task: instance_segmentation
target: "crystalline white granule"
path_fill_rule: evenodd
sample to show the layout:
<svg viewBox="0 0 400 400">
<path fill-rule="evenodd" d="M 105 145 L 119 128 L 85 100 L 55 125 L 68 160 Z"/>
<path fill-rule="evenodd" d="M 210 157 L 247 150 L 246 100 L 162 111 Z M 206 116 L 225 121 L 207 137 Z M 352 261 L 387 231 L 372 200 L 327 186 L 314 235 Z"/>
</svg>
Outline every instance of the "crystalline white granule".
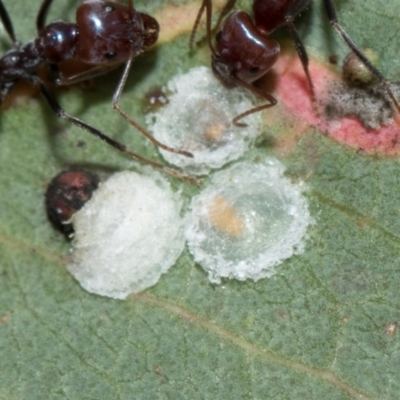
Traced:
<svg viewBox="0 0 400 400">
<path fill-rule="evenodd" d="M 163 156 L 168 162 L 184 169 L 187 173 L 200 175 L 208 173 L 211 169 L 220 168 L 228 162 L 239 158 L 262 131 L 262 117 L 260 112 L 249 115 L 239 122 L 247 124 L 245 128 L 232 125 L 232 119 L 242 113 L 255 107 L 259 99 L 250 91 L 240 87 L 229 89 L 225 88 L 215 76 L 209 68 L 203 67 L 192 68 L 187 74 L 175 76 L 167 85 L 168 92 L 172 93 L 168 98 L 168 104 L 155 113 L 147 114 L 146 121 L 149 129 L 157 139 L 173 148 L 186 150 L 194 154 L 193 158 L 187 157 L 160 149 Z"/>
<path fill-rule="evenodd" d="M 302 185 L 295 185 L 283 176 L 284 166 L 277 160 L 270 158 L 261 163 L 240 162 L 225 170 L 215 173 L 209 186 L 192 200 L 188 224 L 185 233 L 189 249 L 195 260 L 208 272 L 210 282 L 219 283 L 221 278 L 234 278 L 239 280 L 252 279 L 256 281 L 265 277 L 270 277 L 276 273 L 275 268 L 280 263 L 294 254 L 303 252 L 304 248 L 303 238 L 306 232 L 307 226 L 314 222 L 308 211 L 308 204 L 302 193 Z"/>
<path fill-rule="evenodd" d="M 72 220 L 75 231 L 72 247 L 72 261 L 67 267 L 71 273 L 87 291 L 112 298 L 123 299 L 131 293 L 136 293 L 156 284 L 162 273 L 166 272 L 175 262 L 184 248 L 183 225 L 181 214 L 182 202 L 179 195 L 172 192 L 169 184 L 159 173 L 145 169 L 147 176 L 128 171 L 115 174 L 102 184 L 85 206 L 73 216 Z"/>
</svg>

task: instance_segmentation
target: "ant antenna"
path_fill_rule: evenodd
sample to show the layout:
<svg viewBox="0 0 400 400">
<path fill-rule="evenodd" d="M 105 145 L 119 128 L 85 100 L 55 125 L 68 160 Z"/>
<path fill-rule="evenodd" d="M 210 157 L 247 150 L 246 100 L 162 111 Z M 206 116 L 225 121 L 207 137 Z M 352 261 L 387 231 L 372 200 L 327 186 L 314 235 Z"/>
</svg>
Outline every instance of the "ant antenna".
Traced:
<svg viewBox="0 0 400 400">
<path fill-rule="evenodd" d="M 17 48 L 19 44 L 14 32 L 13 25 L 7 11 L 4 6 L 3 2 L 1 0 L 0 3 L 0 17 L 4 27 L 14 46 L 15 47 Z"/>
<path fill-rule="evenodd" d="M 209 1 L 207 2 L 206 11 L 206 21 L 207 19 L 206 30 L 207 39 L 211 52 L 212 52 L 212 56 L 216 57 L 216 52 L 213 46 L 212 45 L 211 35 L 212 35 L 211 25 L 212 11 L 212 5 L 211 1 Z"/>
<path fill-rule="evenodd" d="M 203 1 L 201 6 L 196 17 L 196 19 L 193 27 L 191 33 L 189 40 L 189 47 L 191 51 L 193 48 L 194 40 L 198 27 L 200 23 L 201 18 L 204 11 L 205 6 L 205 2 Z"/>
<path fill-rule="evenodd" d="M 39 33 L 45 26 L 46 24 L 46 19 L 48 12 L 50 6 L 53 0 L 44 0 L 42 3 L 37 16 L 36 21 L 37 32 Z"/>
</svg>

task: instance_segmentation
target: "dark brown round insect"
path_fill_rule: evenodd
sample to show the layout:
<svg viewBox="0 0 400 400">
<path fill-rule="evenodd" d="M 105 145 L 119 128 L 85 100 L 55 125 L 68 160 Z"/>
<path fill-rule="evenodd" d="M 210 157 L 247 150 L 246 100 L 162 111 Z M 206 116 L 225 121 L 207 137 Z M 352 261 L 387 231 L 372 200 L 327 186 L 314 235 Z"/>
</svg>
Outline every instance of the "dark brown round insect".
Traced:
<svg viewBox="0 0 400 400">
<path fill-rule="evenodd" d="M 52 179 L 48 186 L 45 196 L 46 208 L 48 217 L 55 227 L 65 234 L 70 235 L 73 231 L 72 223 L 70 221 L 72 216 L 83 207 L 86 202 L 91 198 L 94 191 L 98 188 L 99 182 L 99 177 L 93 173 L 81 170 L 71 170 L 62 172 Z"/>
<path fill-rule="evenodd" d="M 343 76 L 346 82 L 350 85 L 356 86 L 365 87 L 376 81 L 375 76 L 371 72 L 359 59 L 355 54 L 351 52 L 346 57 L 343 62 L 342 68 Z M 379 65 L 379 59 L 377 53 L 372 49 L 364 49 L 363 52 L 374 66 Z"/>
<path fill-rule="evenodd" d="M 63 110 L 48 86 L 38 74 L 39 67 L 46 66 L 49 73 L 49 79 L 58 85 L 69 85 L 102 75 L 125 63 L 125 69 L 113 96 L 112 107 L 126 120 L 156 145 L 166 150 L 191 157 L 191 153 L 171 148 L 158 141 L 147 131 L 120 109 L 119 102 L 134 58 L 154 44 L 158 40 L 159 24 L 153 17 L 135 10 L 133 6 L 133 0 L 129 0 L 128 5 L 121 4 L 111 1 L 93 0 L 82 3 L 76 10 L 76 23 L 57 21 L 46 25 L 45 20 L 53 0 L 43 0 L 36 21 L 38 35 L 31 41 L 23 45 L 17 41 L 11 21 L 2 0 L 0 0 L 0 19 L 13 44 L 13 48 L 0 57 L 0 105 L 20 80 L 24 80 L 38 87 L 54 113 L 94 135 L 119 151 L 180 178 L 191 181 L 195 179 L 164 165 L 145 158 L 134 152 L 94 127 L 77 118 L 70 115 Z M 60 72 L 59 64 L 68 60 L 80 61 L 88 65 L 91 69 L 73 76 L 65 76 Z"/>
<path fill-rule="evenodd" d="M 228 0 L 218 19 L 215 30 L 218 30 L 215 39 L 215 45 L 212 44 L 211 35 L 212 0 L 203 0 L 193 28 L 190 40 L 191 47 L 202 13 L 206 10 L 207 41 L 212 54 L 212 68 L 218 77 L 227 85 L 240 85 L 265 98 L 270 103 L 252 109 L 234 118 L 233 122 L 238 125 L 238 121 L 250 114 L 275 105 L 277 101 L 271 94 L 254 86 L 253 83 L 268 72 L 277 60 L 280 50 L 278 43 L 269 38 L 270 34 L 284 25 L 288 28 L 300 59 L 310 88 L 313 104 L 316 104 L 314 89 L 308 66 L 309 59 L 305 48 L 294 24 L 295 17 L 310 4 L 310 0 L 253 0 L 254 23 L 249 14 L 239 10 L 228 15 L 237 0 Z M 330 23 L 362 64 L 366 67 L 382 86 L 399 112 L 400 106 L 387 81 L 374 65 L 369 60 L 339 24 L 332 0 L 324 0 L 324 4 Z"/>
<path fill-rule="evenodd" d="M 162 87 L 153 87 L 152 89 L 148 91 L 145 95 L 145 99 L 147 108 L 152 112 L 154 112 L 163 107 L 169 102 L 166 91 L 166 89 Z"/>
</svg>

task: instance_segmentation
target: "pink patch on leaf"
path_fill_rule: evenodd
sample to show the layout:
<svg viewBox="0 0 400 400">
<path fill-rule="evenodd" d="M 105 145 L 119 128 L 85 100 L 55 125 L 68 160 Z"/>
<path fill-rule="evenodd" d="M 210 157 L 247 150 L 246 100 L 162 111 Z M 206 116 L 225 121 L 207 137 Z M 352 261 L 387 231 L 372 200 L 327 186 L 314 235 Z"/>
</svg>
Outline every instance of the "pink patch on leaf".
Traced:
<svg viewBox="0 0 400 400">
<path fill-rule="evenodd" d="M 283 54 L 274 67 L 276 77 L 274 90 L 281 104 L 284 104 L 289 111 L 334 139 L 354 149 L 376 154 L 395 155 L 400 154 L 400 122 L 391 121 L 377 129 L 366 128 L 357 117 L 343 117 L 327 120 L 320 109 L 319 115 L 312 105 L 310 90 L 301 64 L 296 54 L 292 55 Z M 317 101 L 327 98 L 329 90 L 334 82 L 338 82 L 340 78 L 322 64 L 311 60 L 309 68 L 314 85 Z"/>
</svg>

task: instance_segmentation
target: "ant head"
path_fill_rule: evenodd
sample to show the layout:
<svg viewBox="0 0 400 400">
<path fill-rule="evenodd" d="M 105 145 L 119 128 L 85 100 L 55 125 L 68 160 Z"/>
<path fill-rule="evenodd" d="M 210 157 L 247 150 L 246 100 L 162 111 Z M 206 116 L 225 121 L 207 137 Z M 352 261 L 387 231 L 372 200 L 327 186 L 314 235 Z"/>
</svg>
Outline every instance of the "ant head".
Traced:
<svg viewBox="0 0 400 400">
<path fill-rule="evenodd" d="M 114 65 L 122 63 L 144 51 L 146 48 L 155 43 L 158 37 L 159 26 L 156 20 L 150 16 L 138 12 L 129 6 L 113 2 L 96 0 L 83 3 L 78 7 L 76 15 L 77 23 L 79 31 L 79 37 L 77 54 L 79 59 L 89 64 L 102 65 Z"/>
<path fill-rule="evenodd" d="M 216 44 L 213 53 L 213 70 L 224 80 L 229 79 L 229 75 L 233 76 L 246 83 L 252 83 L 266 74 L 275 63 L 279 55 L 280 48 L 277 42 L 264 36 L 255 28 L 249 15 L 242 11 L 237 11 L 228 16 L 216 36 Z"/>
</svg>

